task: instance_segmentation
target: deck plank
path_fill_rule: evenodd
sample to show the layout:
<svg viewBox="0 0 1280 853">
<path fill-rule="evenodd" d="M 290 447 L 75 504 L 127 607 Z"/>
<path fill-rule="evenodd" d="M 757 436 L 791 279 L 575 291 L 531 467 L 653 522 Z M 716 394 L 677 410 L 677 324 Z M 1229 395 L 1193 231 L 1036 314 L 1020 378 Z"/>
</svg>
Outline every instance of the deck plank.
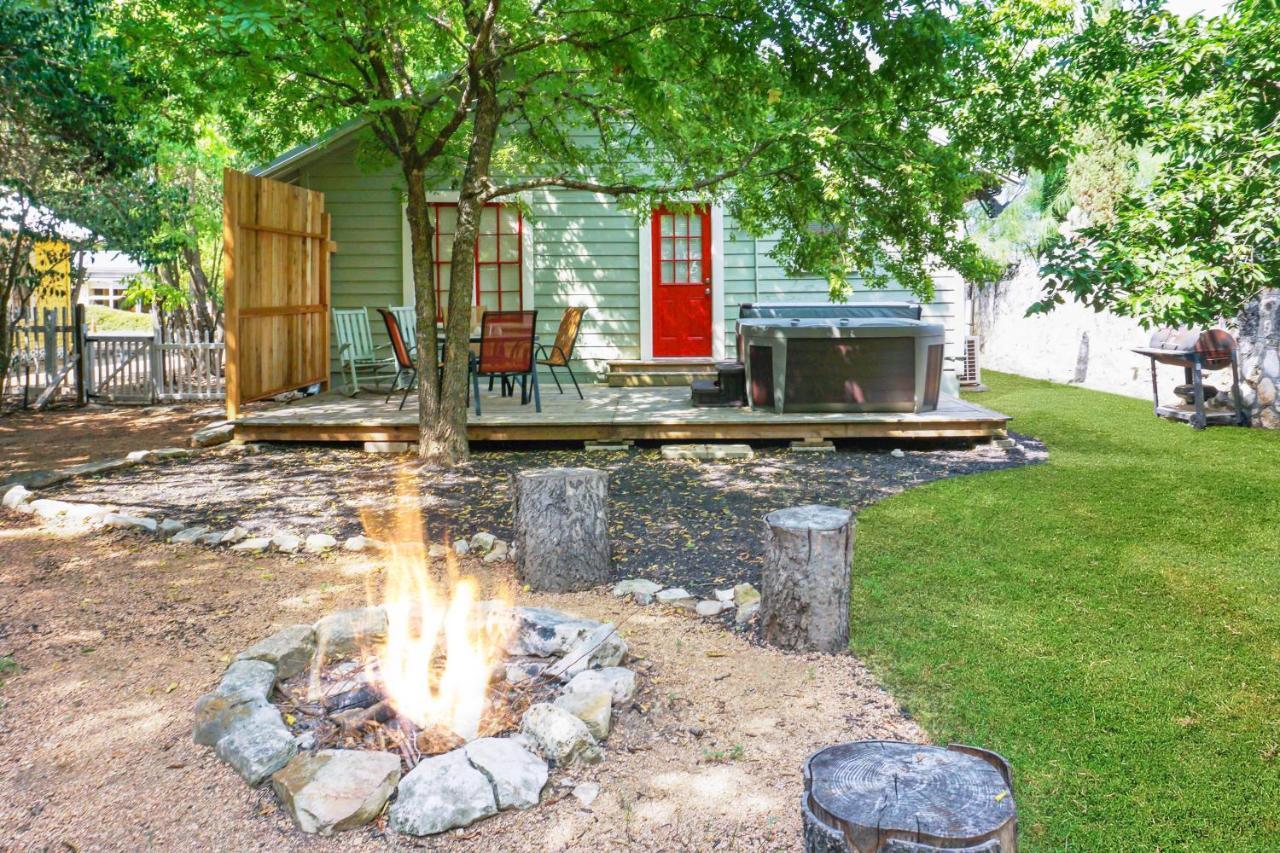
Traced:
<svg viewBox="0 0 1280 853">
<path fill-rule="evenodd" d="M 870 437 L 901 438 L 978 437 L 1004 434 L 1009 417 L 971 402 L 944 395 L 936 411 L 920 413 L 786 413 L 735 408 L 695 409 L 689 405 L 689 389 L 680 387 L 615 387 L 585 384 L 583 401 L 573 394 L 544 393 L 542 414 L 535 413 L 532 405 L 520 406 L 518 397 L 508 398 L 484 391 L 481 417 L 469 411 L 468 434 L 474 440 L 577 440 L 623 438 L 683 440 Z M 236 423 L 237 438 L 248 440 L 357 441 L 380 440 L 416 440 L 416 411 L 412 405 L 398 411 L 395 401 L 384 403 L 381 394 L 352 398 L 328 394 L 243 414 Z"/>
</svg>

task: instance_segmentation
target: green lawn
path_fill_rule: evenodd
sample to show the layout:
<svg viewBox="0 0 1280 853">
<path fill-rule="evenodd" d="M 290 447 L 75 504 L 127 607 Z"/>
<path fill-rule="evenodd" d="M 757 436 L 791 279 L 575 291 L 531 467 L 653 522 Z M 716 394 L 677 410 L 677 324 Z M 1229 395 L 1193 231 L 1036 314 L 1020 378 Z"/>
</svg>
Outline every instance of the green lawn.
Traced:
<svg viewBox="0 0 1280 853">
<path fill-rule="evenodd" d="M 1143 401 L 996 374 L 977 402 L 1014 416 L 1013 429 L 1048 443 L 1047 464 L 944 481 L 906 492 L 860 513 L 854 566 L 853 645 L 935 740 L 978 744 L 1002 753 L 1014 767 L 1023 843 L 1031 850 L 1280 850 L 1280 433 L 1219 427 L 1202 432 L 1156 419 Z"/>
<path fill-rule="evenodd" d="M 105 306 L 89 305 L 86 309 L 86 319 L 91 328 L 97 332 L 135 332 L 141 334 L 146 334 L 152 332 L 153 322 L 151 315 L 109 308 Z"/>
</svg>

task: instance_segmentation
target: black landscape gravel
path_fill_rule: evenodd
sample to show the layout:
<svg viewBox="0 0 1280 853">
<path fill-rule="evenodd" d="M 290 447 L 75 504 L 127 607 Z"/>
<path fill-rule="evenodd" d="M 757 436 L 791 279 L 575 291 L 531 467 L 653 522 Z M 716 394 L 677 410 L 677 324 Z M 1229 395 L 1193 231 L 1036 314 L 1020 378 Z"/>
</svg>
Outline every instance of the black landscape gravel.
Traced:
<svg viewBox="0 0 1280 853">
<path fill-rule="evenodd" d="M 943 478 L 1018 466 L 1045 458 L 1043 444 L 1019 436 L 1017 446 L 1007 451 L 987 445 L 911 445 L 900 459 L 891 454 L 892 446 L 855 444 L 827 454 L 797 453 L 782 447 L 758 447 L 753 461 L 718 464 L 664 461 L 656 447 L 603 453 L 561 449 L 481 450 L 469 464 L 447 472 L 417 471 L 411 457 L 372 455 L 358 449 L 330 446 L 269 446 L 257 453 L 229 449 L 169 463 L 136 467 L 109 475 L 65 484 L 53 498 L 118 505 L 122 512 L 174 518 L 219 529 L 239 524 L 253 533 L 329 533 L 341 539 L 364 531 L 362 515 L 378 525 L 403 481 L 419 494 L 426 534 L 433 541 L 451 540 L 486 529 L 502 539 L 511 539 L 510 475 L 522 469 L 558 466 L 603 467 L 610 471 L 610 518 L 617 578 L 644 577 L 707 595 L 712 587 L 745 581 L 757 583 L 763 554 L 761 517 L 777 508 L 819 502 L 856 510 L 904 489 Z"/>
</svg>

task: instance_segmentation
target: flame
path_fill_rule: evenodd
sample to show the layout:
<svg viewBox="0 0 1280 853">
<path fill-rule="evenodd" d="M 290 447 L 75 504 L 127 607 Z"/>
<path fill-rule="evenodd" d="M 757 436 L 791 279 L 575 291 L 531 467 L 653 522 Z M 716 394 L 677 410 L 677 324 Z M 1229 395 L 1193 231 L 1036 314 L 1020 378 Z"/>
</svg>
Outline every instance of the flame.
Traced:
<svg viewBox="0 0 1280 853">
<path fill-rule="evenodd" d="M 474 578 L 461 575 L 451 549 L 442 574 L 434 569 L 422 536 L 419 501 L 412 477 L 406 474 L 400 479 L 399 500 L 390 525 L 380 538 L 387 542 L 388 554 L 382 598 L 388 621 L 387 640 L 375 649 L 377 675 L 395 711 L 421 728 L 444 726 L 466 740 L 477 738 L 485 708 L 491 671 L 504 658 L 505 622 L 485 612 L 485 603 L 477 602 L 479 586 Z M 365 529 L 379 528 L 366 516 Z M 510 608 L 509 595 L 501 603 L 502 608 Z"/>
</svg>

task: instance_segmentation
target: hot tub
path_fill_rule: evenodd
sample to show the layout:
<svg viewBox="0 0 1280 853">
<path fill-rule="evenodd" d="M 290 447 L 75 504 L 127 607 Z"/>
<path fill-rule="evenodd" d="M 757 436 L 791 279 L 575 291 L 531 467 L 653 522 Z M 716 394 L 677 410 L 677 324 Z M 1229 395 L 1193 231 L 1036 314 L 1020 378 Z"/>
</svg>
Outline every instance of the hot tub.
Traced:
<svg viewBox="0 0 1280 853">
<path fill-rule="evenodd" d="M 746 372 L 749 403 L 754 408 L 771 408 L 776 412 L 919 412 L 936 410 L 940 393 L 945 333 L 944 325 L 900 317 L 773 318 L 739 319 L 738 330 Z"/>
</svg>

